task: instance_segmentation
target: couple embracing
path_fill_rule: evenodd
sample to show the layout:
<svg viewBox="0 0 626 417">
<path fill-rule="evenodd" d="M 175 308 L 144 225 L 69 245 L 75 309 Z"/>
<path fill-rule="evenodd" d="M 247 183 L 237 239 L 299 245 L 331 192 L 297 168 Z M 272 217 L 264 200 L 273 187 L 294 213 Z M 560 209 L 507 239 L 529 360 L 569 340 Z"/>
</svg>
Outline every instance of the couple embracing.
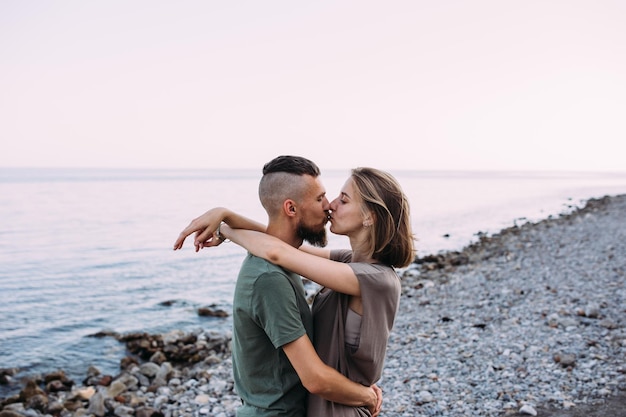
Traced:
<svg viewBox="0 0 626 417">
<path fill-rule="evenodd" d="M 180 249 L 186 237 L 195 232 L 195 249 L 217 246 L 227 239 L 245 248 L 248 252 L 238 276 L 234 294 L 232 355 L 235 389 L 243 401 L 236 416 L 296 416 L 301 417 L 378 416 L 382 402 L 382 390 L 375 384 L 381 377 L 389 333 L 393 325 L 400 298 L 400 281 L 395 268 L 407 267 L 415 258 L 408 200 L 396 180 L 388 173 L 372 168 L 354 168 L 337 198 L 329 202 L 316 164 L 305 158 L 294 156 L 280 156 L 265 164 L 259 186 L 259 198 L 268 215 L 267 226 L 220 207 L 212 209 L 195 219 L 180 234 L 173 249 Z M 325 250 L 327 221 L 331 223 L 330 232 L 349 237 L 351 250 Z M 311 308 L 307 302 L 301 276 L 322 285 Z"/>
</svg>

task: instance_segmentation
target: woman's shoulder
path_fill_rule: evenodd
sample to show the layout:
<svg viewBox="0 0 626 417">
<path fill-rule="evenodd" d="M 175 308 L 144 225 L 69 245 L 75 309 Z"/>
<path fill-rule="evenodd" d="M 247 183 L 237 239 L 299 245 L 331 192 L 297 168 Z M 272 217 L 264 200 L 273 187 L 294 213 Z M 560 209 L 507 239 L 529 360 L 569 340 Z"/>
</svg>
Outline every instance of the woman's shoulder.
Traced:
<svg viewBox="0 0 626 417">
<path fill-rule="evenodd" d="M 368 282 L 372 285 L 379 288 L 390 287 L 399 287 L 400 283 L 400 279 L 395 269 L 390 266 L 378 263 L 354 262 L 349 264 L 362 285 Z"/>
<path fill-rule="evenodd" d="M 330 259 L 334 261 L 346 263 L 348 263 L 352 261 L 352 250 L 344 249 L 334 249 L 330 251 Z"/>
</svg>

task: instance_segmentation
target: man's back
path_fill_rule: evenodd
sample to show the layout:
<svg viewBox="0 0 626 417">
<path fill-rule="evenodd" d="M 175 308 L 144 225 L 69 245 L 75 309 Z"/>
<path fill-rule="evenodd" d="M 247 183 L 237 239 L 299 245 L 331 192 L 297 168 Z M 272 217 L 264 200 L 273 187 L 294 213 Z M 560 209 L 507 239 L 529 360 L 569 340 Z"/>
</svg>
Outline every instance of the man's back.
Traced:
<svg viewBox="0 0 626 417">
<path fill-rule="evenodd" d="M 237 416 L 305 416 L 307 393 L 298 376 L 281 347 L 297 339 L 306 333 L 312 339 L 312 319 L 300 276 L 290 273 L 260 258 L 248 255 L 243 262 L 236 285 L 233 306 L 233 370 L 236 389 L 245 404 L 237 412 Z"/>
</svg>

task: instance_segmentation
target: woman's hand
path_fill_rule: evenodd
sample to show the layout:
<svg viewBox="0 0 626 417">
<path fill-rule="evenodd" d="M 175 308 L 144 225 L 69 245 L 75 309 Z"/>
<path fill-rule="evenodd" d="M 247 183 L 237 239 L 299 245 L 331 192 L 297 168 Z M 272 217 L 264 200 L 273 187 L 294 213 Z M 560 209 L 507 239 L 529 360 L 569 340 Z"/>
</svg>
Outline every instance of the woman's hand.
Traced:
<svg viewBox="0 0 626 417">
<path fill-rule="evenodd" d="M 224 241 L 220 239 L 215 234 L 220 224 L 224 219 L 227 213 L 226 209 L 221 207 L 217 207 L 209 210 L 200 216 L 192 220 L 188 226 L 180 233 L 172 248 L 175 250 L 181 249 L 186 238 L 190 235 L 195 232 L 194 244 L 196 252 L 205 247 L 217 246 Z"/>
<path fill-rule="evenodd" d="M 236 213 L 224 207 L 217 207 L 209 210 L 200 216 L 192 220 L 190 224 L 180 233 L 178 238 L 174 244 L 174 250 L 181 249 L 186 238 L 190 235 L 195 232 L 194 244 L 196 252 L 205 247 L 219 246 L 225 239 L 221 239 L 215 234 L 221 223 L 224 222 L 234 228 L 264 232 L 267 227 L 263 224 Z"/>
<path fill-rule="evenodd" d="M 370 411 L 372 415 L 372 417 L 375 417 L 379 415 L 380 411 L 381 411 L 383 398 L 382 391 L 378 386 L 374 384 L 370 387 L 375 391 L 377 398 L 377 403 L 375 407 L 373 408 L 369 408 Z"/>
</svg>

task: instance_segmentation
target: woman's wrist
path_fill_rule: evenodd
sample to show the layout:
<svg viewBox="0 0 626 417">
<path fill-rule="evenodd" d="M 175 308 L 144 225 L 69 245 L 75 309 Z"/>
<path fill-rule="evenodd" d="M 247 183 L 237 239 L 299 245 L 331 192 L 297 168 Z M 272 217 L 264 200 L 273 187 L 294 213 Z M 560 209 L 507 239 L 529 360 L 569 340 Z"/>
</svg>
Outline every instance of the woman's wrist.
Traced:
<svg viewBox="0 0 626 417">
<path fill-rule="evenodd" d="M 223 225 L 226 225 L 227 228 L 228 226 L 223 222 L 221 222 L 216 231 L 216 236 L 218 240 L 222 243 L 226 242 L 230 242 L 230 240 L 223 235 L 221 229 Z"/>
</svg>

